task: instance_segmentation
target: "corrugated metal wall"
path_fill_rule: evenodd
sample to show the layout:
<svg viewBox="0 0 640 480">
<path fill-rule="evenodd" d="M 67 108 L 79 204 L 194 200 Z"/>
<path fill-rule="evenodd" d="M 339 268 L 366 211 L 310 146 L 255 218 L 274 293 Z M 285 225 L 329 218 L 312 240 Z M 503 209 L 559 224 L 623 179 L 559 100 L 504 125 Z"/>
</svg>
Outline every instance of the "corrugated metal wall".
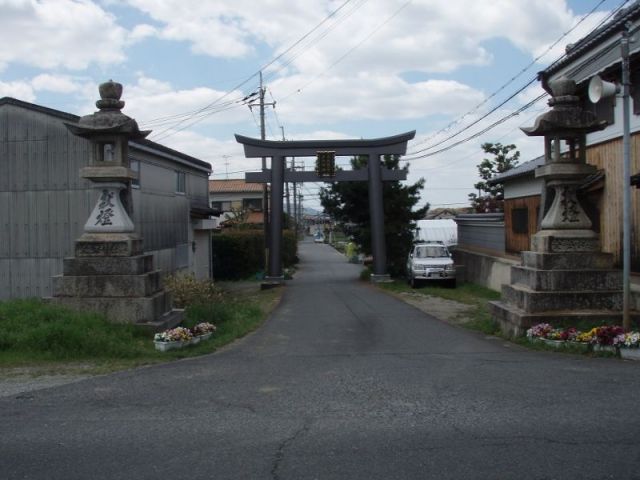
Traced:
<svg viewBox="0 0 640 480">
<path fill-rule="evenodd" d="M 89 216 L 93 193 L 87 189 L 87 182 L 79 178 L 77 173 L 88 157 L 88 142 L 70 135 L 59 119 L 12 105 L 5 105 L 0 111 L 0 168 L 8 173 L 0 176 L 0 223 L 2 227 L 0 234 L 0 298 L 42 296 L 50 294 L 51 277 L 62 271 L 62 257 L 72 255 L 73 240 L 81 234 L 84 220 Z"/>
<path fill-rule="evenodd" d="M 458 226 L 458 246 L 462 248 L 500 255 L 505 253 L 505 239 L 504 214 L 500 213 L 495 214 L 471 214 L 459 215 L 454 219 Z"/>
<path fill-rule="evenodd" d="M 62 273 L 62 257 L 73 255 L 73 241 L 82 234 L 83 228 L 97 197 L 97 193 L 89 188 L 89 183 L 79 177 L 79 169 L 88 163 L 89 142 L 69 133 L 60 117 L 6 103 L 0 109 L 0 170 L 5 172 L 0 177 L 0 299 L 51 295 L 51 276 Z M 145 251 L 154 254 L 158 261 L 157 266 L 169 272 L 182 267 L 184 252 L 188 252 L 188 230 L 190 226 L 190 196 L 175 194 L 175 164 L 146 153 L 141 160 L 141 188 L 133 191 L 134 211 L 133 219 L 137 230 L 144 238 Z M 188 167 L 180 166 L 185 171 L 196 196 L 205 198 L 202 203 L 207 204 L 208 181 L 205 172 L 188 172 Z"/>
</svg>

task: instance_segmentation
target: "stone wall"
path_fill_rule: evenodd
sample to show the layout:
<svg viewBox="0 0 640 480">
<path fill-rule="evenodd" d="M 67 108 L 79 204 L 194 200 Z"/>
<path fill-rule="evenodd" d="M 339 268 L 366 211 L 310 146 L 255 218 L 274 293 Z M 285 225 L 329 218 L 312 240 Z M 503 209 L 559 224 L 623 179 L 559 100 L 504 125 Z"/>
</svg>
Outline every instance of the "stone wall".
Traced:
<svg viewBox="0 0 640 480">
<path fill-rule="evenodd" d="M 511 266 L 520 264 L 520 260 L 501 257 L 457 247 L 453 252 L 454 261 L 457 266 L 462 264 L 463 268 L 457 268 L 458 275 L 462 276 L 460 280 L 481 285 L 496 291 L 500 291 L 503 284 L 509 284 L 511 281 Z"/>
</svg>

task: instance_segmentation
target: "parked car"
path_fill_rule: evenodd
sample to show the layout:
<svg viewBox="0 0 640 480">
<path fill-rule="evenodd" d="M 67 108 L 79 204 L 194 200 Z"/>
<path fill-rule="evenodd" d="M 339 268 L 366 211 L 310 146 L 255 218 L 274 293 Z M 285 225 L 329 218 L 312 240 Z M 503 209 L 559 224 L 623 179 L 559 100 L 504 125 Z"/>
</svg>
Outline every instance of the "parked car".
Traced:
<svg viewBox="0 0 640 480">
<path fill-rule="evenodd" d="M 421 242 L 414 245 L 409 255 L 406 268 L 408 281 L 412 288 L 417 287 L 419 283 L 428 281 L 435 282 L 442 282 L 452 287 L 456 287 L 456 272 L 454 263 L 451 254 L 445 245 L 441 242 Z"/>
<path fill-rule="evenodd" d="M 316 233 L 314 236 L 314 242 L 317 243 L 324 243 L 325 239 L 324 235 L 320 232 L 316 232 Z"/>
</svg>

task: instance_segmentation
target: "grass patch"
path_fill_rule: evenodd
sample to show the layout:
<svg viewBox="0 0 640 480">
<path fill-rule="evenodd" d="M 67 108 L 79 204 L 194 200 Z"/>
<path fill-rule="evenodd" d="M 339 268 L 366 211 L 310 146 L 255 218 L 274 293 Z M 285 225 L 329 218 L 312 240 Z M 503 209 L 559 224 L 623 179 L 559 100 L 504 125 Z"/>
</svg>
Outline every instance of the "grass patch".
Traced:
<svg viewBox="0 0 640 480">
<path fill-rule="evenodd" d="M 46 303 L 38 299 L 16 300 L 0 302 L 0 364 L 5 368 L 32 366 L 43 372 L 59 367 L 64 371 L 84 370 L 88 373 L 99 373 L 210 353 L 257 328 L 277 304 L 282 289 L 259 291 L 257 284 L 255 288 L 221 296 L 218 301 L 187 307 L 184 325 L 192 326 L 201 321 L 208 321 L 217 325 L 218 330 L 210 340 L 183 349 L 166 352 L 156 352 L 153 343 L 153 334 L 134 325 L 110 323 L 98 314 L 76 312 L 60 306 Z"/>
<path fill-rule="evenodd" d="M 420 288 L 413 289 L 403 281 L 397 280 L 392 281 L 394 282 L 378 284 L 379 287 L 397 294 L 405 293 L 420 294 L 438 297 L 468 305 L 472 307 L 464 316 L 465 321 L 459 323 L 467 328 L 487 334 L 494 335 L 499 334 L 500 330 L 499 325 L 492 317 L 489 311 L 488 304 L 489 301 L 500 299 L 500 293 L 473 283 L 467 283 L 461 284 L 454 288 L 438 285 L 426 285 Z"/>
</svg>

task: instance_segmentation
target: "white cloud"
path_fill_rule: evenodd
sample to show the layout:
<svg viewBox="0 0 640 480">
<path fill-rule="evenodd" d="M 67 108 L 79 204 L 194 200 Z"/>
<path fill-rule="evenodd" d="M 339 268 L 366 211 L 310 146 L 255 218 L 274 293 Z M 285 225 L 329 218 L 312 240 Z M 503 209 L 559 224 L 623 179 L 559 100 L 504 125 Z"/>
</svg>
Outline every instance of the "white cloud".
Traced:
<svg viewBox="0 0 640 480">
<path fill-rule="evenodd" d="M 127 32 L 116 24 L 115 18 L 95 4 L 86 0 L 49 0 L 45 1 L 27 0 L 0 0 L 0 69 L 14 62 L 46 69 L 61 67 L 78 70 L 83 69 L 93 63 L 104 65 L 122 62 L 125 57 L 123 50 Z"/>
<path fill-rule="evenodd" d="M 238 101 L 245 95 L 241 92 L 233 92 L 218 102 L 227 92 L 221 91 L 206 87 L 198 87 L 190 89 L 175 89 L 171 83 L 139 74 L 135 85 L 124 85 L 122 98 L 125 102 L 124 113 L 136 119 L 143 129 L 153 129 L 152 140 L 154 135 L 162 135 L 165 129 L 173 127 L 181 128 L 187 125 L 191 125 L 194 120 L 201 120 L 196 123 L 205 125 L 238 123 L 250 119 L 248 108 Z M 97 99 L 97 85 L 90 85 L 86 87 L 84 95 L 87 100 L 87 112 L 92 109 L 91 104 Z M 201 111 L 206 106 L 216 102 L 211 108 Z"/>
<path fill-rule="evenodd" d="M 150 25 L 146 24 L 140 24 L 135 26 L 133 30 L 129 33 L 128 38 L 129 42 L 134 43 L 150 37 L 158 36 L 159 34 L 158 29 Z"/>
<path fill-rule="evenodd" d="M 42 74 L 35 77 L 30 81 L 34 89 L 40 91 L 40 90 L 61 93 L 71 93 L 76 91 L 80 88 L 69 76 L 65 76 L 46 74 Z"/>
<path fill-rule="evenodd" d="M 390 120 L 420 118 L 433 114 L 459 114 L 484 98 L 482 93 L 456 81 L 444 80 L 428 80 L 423 82 L 409 83 L 396 76 L 373 73 L 356 75 L 352 77 L 321 77 L 316 79 L 298 75 L 274 81 L 270 87 L 275 97 L 283 99 L 276 107 L 281 118 L 287 123 L 305 124 L 318 122 L 351 121 L 361 119 Z M 300 86 L 306 94 L 302 96 L 296 94 Z"/>
<path fill-rule="evenodd" d="M 312 74 L 323 71 L 352 48 L 356 48 L 347 61 L 334 68 L 339 73 L 380 70 L 391 74 L 405 71 L 450 72 L 463 65 L 485 65 L 493 59 L 482 43 L 493 38 L 504 38 L 520 49 L 534 56 L 540 53 L 578 20 L 565 3 L 554 0 L 540 0 L 535 2 L 503 0 L 459 0 L 452 2 L 437 0 L 416 0 L 407 6 L 403 0 L 390 0 L 383 2 L 353 2 L 344 7 L 283 58 L 283 62 L 291 62 L 298 72 Z M 308 2 L 235 0 L 209 2 L 177 0 L 129 0 L 129 4 L 143 11 L 160 24 L 159 35 L 167 39 L 188 41 L 194 52 L 218 57 L 233 58 L 245 57 L 254 53 L 256 42 L 261 42 L 280 52 L 313 28 L 340 4 L 329 0 Z M 573 36 L 585 34 L 603 15 L 596 14 L 577 29 Z"/>
<path fill-rule="evenodd" d="M 31 102 L 35 101 L 36 97 L 32 87 L 29 83 L 20 81 L 8 82 L 0 82 L 0 97 L 13 97 L 24 101 Z"/>
</svg>

